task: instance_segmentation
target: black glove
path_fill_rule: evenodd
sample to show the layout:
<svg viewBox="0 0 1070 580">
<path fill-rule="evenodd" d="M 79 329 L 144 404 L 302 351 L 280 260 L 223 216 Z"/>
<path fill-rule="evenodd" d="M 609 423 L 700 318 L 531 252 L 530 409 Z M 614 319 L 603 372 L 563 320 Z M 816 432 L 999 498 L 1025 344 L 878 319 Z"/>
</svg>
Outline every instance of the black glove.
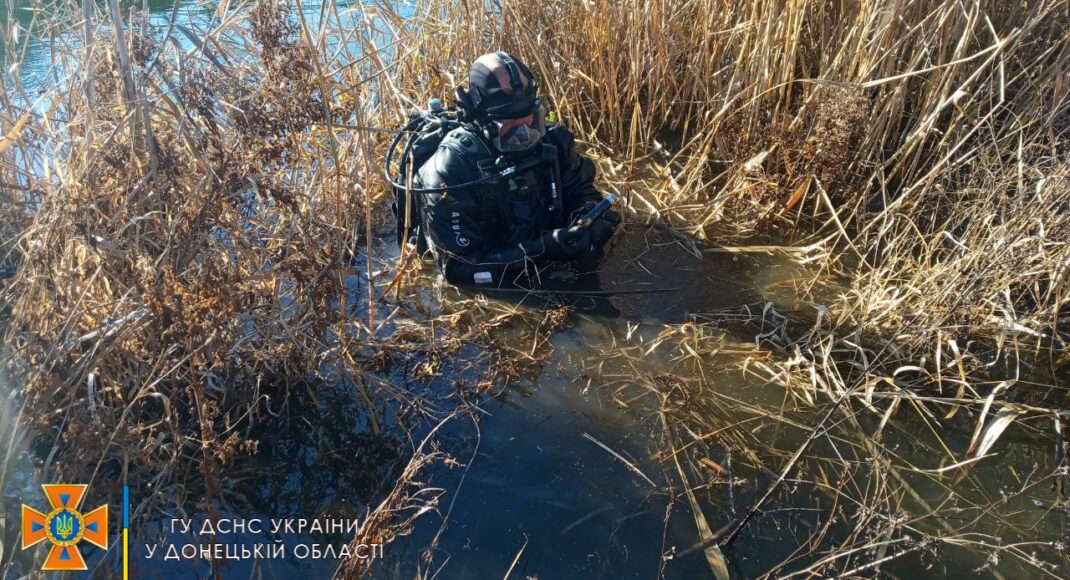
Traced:
<svg viewBox="0 0 1070 580">
<path fill-rule="evenodd" d="M 591 238 L 588 229 L 578 226 L 567 228 L 557 229 L 546 232 L 533 244 L 525 244 L 525 252 L 534 255 L 544 254 L 551 259 L 566 260 L 574 258 L 589 251 L 591 247 Z"/>
<path fill-rule="evenodd" d="M 616 228 L 621 223 L 621 217 L 615 210 L 610 209 L 605 212 L 589 226 L 591 241 L 595 247 L 602 247 L 607 243 L 614 233 Z M 598 201 L 589 201 L 585 203 L 584 213 L 591 211 L 597 205 Z"/>
</svg>

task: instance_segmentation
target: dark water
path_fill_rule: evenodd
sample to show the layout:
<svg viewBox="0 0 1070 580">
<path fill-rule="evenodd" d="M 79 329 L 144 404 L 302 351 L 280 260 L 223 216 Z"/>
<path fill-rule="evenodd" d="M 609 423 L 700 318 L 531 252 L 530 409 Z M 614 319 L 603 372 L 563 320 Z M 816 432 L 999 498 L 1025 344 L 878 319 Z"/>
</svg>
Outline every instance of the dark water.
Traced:
<svg viewBox="0 0 1070 580">
<path fill-rule="evenodd" d="M 701 539 L 676 466 L 664 455 L 701 435 L 663 424 L 650 386 L 669 373 L 696 393 L 677 413 L 700 412 L 707 427 L 727 430 L 701 451 L 733 472 L 731 479 L 715 481 L 705 472 L 685 471 L 711 529 L 739 520 L 764 492 L 822 413 L 791 404 L 791 393 L 741 371 L 738 354 L 689 356 L 678 337 L 684 324 L 730 313 L 760 313 L 767 303 L 784 312 L 807 310 L 796 296 L 796 279 L 811 275 L 789 260 L 772 256 L 704 253 L 694 242 L 660 227 L 631 222 L 590 275 L 568 270 L 549 277 L 546 285 L 560 289 L 622 292 L 608 297 L 557 297 L 572 309 L 566 329 L 553 334 L 550 358 L 478 402 L 478 422 L 456 418 L 439 437 L 458 465 L 428 473 L 429 484 L 445 491 L 435 510 L 419 519 L 411 533 L 388 545 L 375 577 L 488 578 L 598 578 L 690 578 L 712 576 L 701 552 L 665 560 Z M 922 548 L 883 564 L 878 572 L 891 577 L 976 575 L 986 577 L 1070 576 L 1063 554 L 1068 519 L 1051 487 L 1054 441 L 1049 420 L 1012 426 L 992 450 L 999 455 L 980 462 L 962 482 L 928 472 L 965 455 L 976 419 L 962 412 L 952 421 L 939 421 L 905 404 L 877 440 L 881 453 L 895 458 L 900 479 L 884 483 L 894 490 L 875 508 L 889 517 L 887 525 L 871 527 L 874 541 L 907 535 L 953 537 L 956 543 Z M 260 440 L 261 452 L 231 468 L 220 505 L 223 517 L 360 517 L 383 496 L 426 426 L 385 424 L 381 433 L 374 433 L 368 411 L 348 384 L 279 402 L 252 437 Z M 806 454 L 805 469 L 795 474 L 725 556 L 735 577 L 755 577 L 780 563 L 832 518 L 819 550 L 848 544 L 852 521 L 862 509 L 813 482 L 824 472 L 833 487 L 844 472 L 863 481 L 872 476 L 873 452 L 848 433 L 876 433 L 881 416 L 859 410 L 856 425 L 840 424 L 840 446 L 821 440 Z M 18 504 L 42 502 L 27 439 L 14 428 L 13 409 L 2 413 L 5 445 L 2 561 L 10 573 L 32 571 L 35 559 L 17 548 Z M 196 542 L 199 538 L 166 533 L 158 512 L 134 514 L 134 577 L 195 578 L 213 574 L 207 562 L 147 560 L 143 544 Z M 478 375 L 477 352 L 468 349 L 444 365 L 440 377 L 417 385 L 398 369 L 380 373 L 383 380 L 437 402 L 436 418 L 448 409 L 438 394 Z M 219 571 L 231 578 L 328 577 L 337 562 L 289 559 L 229 563 Z M 28 39 L 20 72 L 23 88 L 32 94 L 37 74 L 58 74 L 49 62 L 48 39 Z M 236 543 L 345 543 L 346 536 L 245 534 L 224 539 Z M 428 286 L 409 299 L 441 312 L 472 294 Z M 186 502 L 166 508 L 169 515 L 204 520 L 196 485 L 170 494 Z M 543 311 L 545 297 L 502 295 L 489 298 L 492 307 Z M 724 326 L 725 351 L 747 351 L 761 330 Z M 211 19 L 214 6 L 181 4 L 183 22 Z M 387 397 L 376 405 L 378 418 L 405 416 L 400 403 Z M 130 482 L 135 507 L 154 492 L 151 481 Z M 153 23 L 163 26 L 174 4 L 152 1 Z M 117 547 L 105 559 L 91 558 L 98 576 L 117 564 Z M 831 570 L 850 573 L 852 566 L 895 554 L 894 547 Z M 507 327 L 495 331 L 526 349 L 524 332 Z M 1038 563 L 1023 563 L 1023 557 L 992 549 L 1016 545 Z M 374 259 L 388 265 L 393 257 L 388 243 Z M 783 568 L 785 573 L 814 563 L 810 557 Z M 878 573 L 875 567 L 853 572 L 867 577 Z M 21 26 L 31 28 L 26 15 L 16 12 Z M 364 295 L 359 282 L 354 283 L 354 296 Z"/>
<path fill-rule="evenodd" d="M 381 577 L 411 577 L 419 566 L 428 574 L 442 564 L 445 577 L 483 578 L 504 576 L 516 560 L 513 577 L 562 578 L 657 578 L 663 556 L 693 546 L 700 539 L 675 466 L 659 457 L 686 440 L 687 433 L 667 441 L 654 404 L 641 387 L 662 372 L 693 382 L 703 400 L 692 401 L 695 409 L 715 412 L 713 428 L 748 422 L 747 436 L 708 451 L 722 466 L 736 454 L 735 483 L 703 487 L 704 473 L 686 472 L 713 530 L 738 519 L 754 504 L 817 421 L 819 412 L 807 408 L 785 413 L 795 426 L 773 419 L 788 398 L 784 390 L 740 373 L 738 356 L 704 356 L 698 365 L 680 363 L 680 350 L 664 347 L 648 350 L 661 334 L 700 313 L 729 312 L 770 301 L 784 311 L 794 307 L 793 278 L 807 273 L 787 260 L 765 256 L 695 255 L 664 230 L 635 224 L 614 246 L 600 266 L 601 286 L 619 289 L 674 285 L 675 291 L 609 298 L 605 304 L 574 302 L 573 327 L 553 337 L 554 353 L 537 375 L 506 386 L 504 398 L 483 403 L 477 442 L 456 451 L 460 460 L 475 454 L 468 470 L 456 469 L 433 480 L 451 492 L 448 517 L 430 516 L 410 537 L 391 546 L 394 562 L 378 570 Z M 1036 503 L 1056 500 L 1043 476 L 1053 468 L 1051 426 L 1010 431 L 998 445 L 999 459 L 981 465 L 963 482 L 900 470 L 902 481 L 890 482 L 896 504 L 881 507 L 905 521 L 942 507 L 947 510 L 909 522 L 914 528 L 936 536 L 964 535 L 994 543 L 1028 542 L 1028 550 L 1059 567 L 1047 570 L 1061 576 L 1069 571 L 1054 544 L 1066 537 L 1066 515 Z M 813 473 L 802 471 L 766 506 L 767 516 L 757 518 L 726 555 L 731 572 L 738 577 L 755 577 L 787 558 L 826 520 L 834 497 L 806 483 Z M 1003 577 L 1032 577 L 1038 570 L 1005 555 L 986 568 L 989 549 L 978 547 L 922 549 L 884 564 L 879 570 L 894 577 L 916 574 L 945 577 L 967 573 Z M 933 469 L 947 463 L 921 415 L 904 409 L 887 427 L 878 444 L 901 464 Z M 836 465 L 845 461 L 852 476 L 865 475 L 869 452 L 818 442 L 806 456 L 834 477 Z M 712 577 L 701 551 L 664 562 L 665 578 Z M 963 457 L 976 419 L 962 413 L 940 437 Z M 825 550 L 848 538 L 849 518 L 831 525 Z M 862 432 L 874 434 L 880 416 L 857 414 Z M 420 565 L 418 557 L 439 533 L 431 564 Z M 730 337 L 735 348 L 744 350 L 754 334 Z M 652 484 L 592 439 L 628 459 Z M 748 450 L 762 455 L 748 462 Z M 623 348 L 630 356 L 614 355 Z"/>
</svg>

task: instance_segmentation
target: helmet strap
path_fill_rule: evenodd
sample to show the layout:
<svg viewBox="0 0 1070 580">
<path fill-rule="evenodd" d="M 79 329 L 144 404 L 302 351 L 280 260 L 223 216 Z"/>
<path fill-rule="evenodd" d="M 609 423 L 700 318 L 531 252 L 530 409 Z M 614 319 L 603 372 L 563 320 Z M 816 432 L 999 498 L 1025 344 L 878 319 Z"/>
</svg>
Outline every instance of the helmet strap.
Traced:
<svg viewBox="0 0 1070 580">
<path fill-rule="evenodd" d="M 519 68 L 514 59 L 504 52 L 498 52 L 497 55 L 502 63 L 506 67 L 509 77 L 511 87 L 512 95 L 515 101 L 521 99 L 524 89 Z"/>
<path fill-rule="evenodd" d="M 476 122 L 483 116 L 480 110 L 479 105 L 472 93 L 459 86 L 455 88 L 455 97 L 458 110 L 463 113 L 463 117 L 462 121 Z M 477 93 L 475 96 L 478 97 Z"/>
</svg>

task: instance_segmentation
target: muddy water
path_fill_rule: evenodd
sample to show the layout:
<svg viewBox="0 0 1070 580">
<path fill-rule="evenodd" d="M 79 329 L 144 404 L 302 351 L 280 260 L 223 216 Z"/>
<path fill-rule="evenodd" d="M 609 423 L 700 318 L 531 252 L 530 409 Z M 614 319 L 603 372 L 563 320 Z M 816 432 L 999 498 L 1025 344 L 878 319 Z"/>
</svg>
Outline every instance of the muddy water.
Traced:
<svg viewBox="0 0 1070 580">
<path fill-rule="evenodd" d="M 505 295 L 489 299 L 494 306 L 538 313 L 565 303 L 572 308 L 568 327 L 551 336 L 553 351 L 544 363 L 495 389 L 499 395 L 478 400 L 478 420 L 456 419 L 441 433 L 440 443 L 460 464 L 438 467 L 420 479 L 445 491 L 435 511 L 420 518 L 412 532 L 389 545 L 374 577 L 489 578 L 603 578 L 712 578 L 702 551 L 679 555 L 700 540 L 695 515 L 684 493 L 683 472 L 712 531 L 739 520 L 771 484 L 827 407 L 799 405 L 784 391 L 739 370 L 761 328 L 726 324 L 720 329 L 686 323 L 759 311 L 770 301 L 780 312 L 805 311 L 792 289 L 803 268 L 777 256 L 706 253 L 656 227 L 635 224 L 616 241 L 591 275 L 572 267 L 547 277 L 545 284 L 575 292 L 621 292 L 607 297 Z M 888 543 L 886 550 L 873 549 L 823 574 L 1019 577 L 1068 576 L 1060 542 L 1066 541 L 1066 513 L 1052 489 L 1054 439 L 1049 421 L 1012 426 L 983 461 L 964 479 L 909 470 L 934 470 L 950 463 L 944 444 L 957 458 L 964 458 L 976 419 L 963 412 L 951 421 L 936 421 L 905 405 L 869 448 L 863 442 L 877 430 L 881 417 L 855 406 L 854 424 L 838 415 L 831 438 L 821 438 L 725 556 L 733 577 L 749 578 L 773 571 L 778 575 L 801 571 L 838 546 L 857 546 L 852 525 L 872 509 L 879 517 L 859 531 L 863 543 Z M 404 430 L 387 423 L 377 435 L 351 384 L 274 400 L 250 437 L 259 440 L 261 452 L 228 468 L 220 515 L 239 519 L 330 516 L 358 518 L 385 493 L 425 425 Z M 146 560 L 145 543 L 197 543 L 205 539 L 162 530 L 163 516 L 205 518 L 195 478 L 176 496 L 183 504 L 149 506 L 135 516 L 134 577 L 185 578 L 211 576 L 207 562 Z M 410 381 L 402 368 L 383 372 L 382 377 L 436 402 L 441 417 L 451 404 L 439 395 L 482 371 L 478 348 L 465 347 L 430 382 Z M 226 578 L 328 577 L 336 561 L 286 560 L 229 562 L 220 570 Z M 9 523 L 35 483 L 22 454 L 5 490 Z M 345 536 L 246 534 L 223 538 L 230 543 L 344 544 Z M 434 312 L 474 295 L 445 288 L 426 288 L 411 298 Z M 690 356 L 679 338 L 686 331 L 696 348 L 716 338 L 720 353 Z M 531 333 L 507 327 L 494 331 L 525 351 Z M 896 478 L 872 469 L 876 450 L 896 466 Z M 132 481 L 135 506 L 154 492 L 150 481 Z M 404 415 L 389 398 L 377 405 L 379 419 Z M 724 477 L 691 465 L 706 457 L 730 472 Z M 778 566 L 811 541 L 819 553 Z M 910 544 L 900 538 L 951 537 L 955 543 Z M 107 562 L 89 557 L 95 573 L 117 563 L 114 549 Z M 390 244 L 383 244 L 375 261 L 392 263 Z M 13 570 L 29 571 L 32 565 L 22 553 Z M 667 457 L 666 450 L 680 450 L 681 466 Z M 353 302 L 365 289 L 355 282 Z M 884 564 L 854 570 L 886 557 Z M 914 550 L 895 559 L 900 547 Z"/>
<path fill-rule="evenodd" d="M 501 397 L 484 402 L 473 436 L 455 443 L 453 455 L 468 466 L 437 473 L 432 483 L 449 490 L 438 515 L 424 518 L 411 536 L 395 543 L 379 577 L 412 577 L 418 569 L 450 578 L 522 577 L 553 578 L 656 578 L 661 570 L 669 579 L 713 576 L 701 552 L 672 558 L 699 541 L 695 518 L 682 491 L 681 472 L 663 453 L 695 438 L 693 433 L 663 427 L 655 398 L 648 396 L 652 378 L 668 372 L 697 392 L 687 407 L 705 415 L 708 425 L 742 432 L 701 452 L 732 471 L 728 478 L 682 467 L 713 531 L 741 518 L 764 491 L 825 410 L 790 405 L 788 393 L 739 372 L 740 354 L 757 333 L 725 333 L 726 353 L 688 361 L 678 348 L 651 347 L 663 332 L 704 313 L 753 312 L 769 301 L 785 312 L 796 308 L 793 279 L 806 273 L 787 260 L 770 256 L 707 254 L 657 228 L 634 226 L 608 253 L 594 277 L 567 272 L 547 281 L 572 290 L 599 288 L 611 291 L 663 288 L 658 292 L 604 298 L 558 297 L 573 306 L 572 327 L 553 336 L 554 353 L 537 374 L 506 384 Z M 965 456 L 975 419 L 963 413 L 936 437 L 937 422 L 904 408 L 872 444 L 865 444 L 880 422 L 880 415 L 858 410 L 852 425 L 842 419 L 835 438 L 815 443 L 794 475 L 726 555 L 733 576 L 752 577 L 771 571 L 809 540 L 820 551 L 856 544 L 849 525 L 866 507 L 849 502 L 855 486 L 860 500 L 873 497 L 884 518 L 859 532 L 889 546 L 828 570 L 861 574 L 1017 577 L 1068 573 L 1058 545 L 1066 536 L 1066 512 L 1051 509 L 1052 438 L 1049 423 L 1012 428 L 994 450 L 999 455 L 982 463 L 963 481 L 908 469 L 935 469 Z M 867 468 L 878 449 L 898 467 L 893 482 Z M 835 484 L 842 477 L 855 481 L 840 498 L 816 482 L 819 473 Z M 953 545 L 928 545 L 908 541 L 926 534 L 955 538 Z M 782 574 L 806 568 L 818 557 L 802 557 L 777 570 Z M 1014 557 L 990 547 L 1017 543 L 1026 556 Z M 879 566 L 866 566 L 905 547 L 910 551 Z M 875 485 L 888 486 L 888 493 L 865 495 Z M 833 517 L 820 541 L 811 538 Z M 545 306 L 527 296 L 530 309 Z M 1036 555 L 1035 564 L 1023 563 L 1022 558 Z M 512 306 L 517 298 L 497 298 Z"/>
<path fill-rule="evenodd" d="M 614 377 L 634 377 L 634 369 L 604 363 L 605 351 L 654 337 L 669 323 L 688 322 L 691 314 L 753 304 L 761 299 L 761 282 L 777 276 L 788 279 L 793 269 L 772 259 L 705 257 L 690 243 L 655 229 L 639 228 L 616 241 L 592 273 L 582 274 L 582 266 L 552 273 L 544 278 L 544 286 L 568 292 L 621 292 L 608 298 L 559 294 L 553 300 L 572 307 L 571 328 L 553 336 L 553 353 L 536 374 L 503 386 L 501 397 L 483 402 L 474 435 L 453 449 L 456 457 L 469 465 L 434 477 L 434 484 L 450 490 L 439 517 L 427 517 L 410 537 L 391 546 L 392 560 L 378 572 L 385 577 L 411 577 L 419 564 L 432 570 L 442 564 L 444 577 L 481 578 L 503 576 L 520 553 L 512 572 L 517 577 L 566 578 L 657 577 L 662 554 L 669 546 L 690 546 L 697 537 L 686 504 L 669 507 L 664 467 L 650 462 L 654 430 L 647 407 L 623 408 L 611 389 Z M 671 563 L 672 573 L 690 578 L 710 574 L 702 558 Z M 493 300 L 536 310 L 546 306 L 544 296 L 500 296 Z M 654 352 L 639 362 L 649 374 L 674 366 L 662 352 Z M 417 559 L 438 535 L 429 565 Z M 472 295 L 446 290 L 442 299 L 467 298 Z"/>
</svg>

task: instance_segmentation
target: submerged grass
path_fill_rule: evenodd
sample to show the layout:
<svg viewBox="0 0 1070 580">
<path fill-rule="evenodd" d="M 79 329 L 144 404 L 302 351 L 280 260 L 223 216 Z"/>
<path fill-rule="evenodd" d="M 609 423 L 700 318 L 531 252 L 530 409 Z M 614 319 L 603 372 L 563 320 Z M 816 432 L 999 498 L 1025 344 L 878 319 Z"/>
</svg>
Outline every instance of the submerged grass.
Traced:
<svg viewBox="0 0 1070 580">
<path fill-rule="evenodd" d="M 47 467 L 57 476 L 91 483 L 102 474 L 144 474 L 164 489 L 193 458 L 211 500 L 230 460 L 256 449 L 234 426 L 262 419 L 264 406 L 329 369 L 356 385 L 377 431 L 373 399 L 392 387 L 374 374 L 408 356 L 415 377 L 429 377 L 468 340 L 495 345 L 494 330 L 517 311 L 479 321 L 463 308 L 437 318 L 411 304 L 413 260 L 377 270 L 373 246 L 386 190 L 377 173 L 384 140 L 381 132 L 431 95 L 448 99 L 474 57 L 493 48 L 513 50 L 536 69 L 554 114 L 574 128 L 600 164 L 603 187 L 624 194 L 632 227 L 645 216 L 661 219 L 692 245 L 707 240 L 735 252 L 757 233 L 766 251 L 779 244 L 815 273 L 801 294 L 810 309 L 781 313 L 769 303 L 744 311 L 702 313 L 664 337 L 680 341 L 680 359 L 698 364 L 725 349 L 721 327 L 755 338 L 756 346 L 727 348 L 752 376 L 787 387 L 792 405 L 824 409 L 822 423 L 756 405 L 753 416 L 813 433 L 794 453 L 770 450 L 704 400 L 704 383 L 657 374 L 641 381 L 656 400 L 668 457 L 688 459 L 678 472 L 732 478 L 718 459 L 679 451 L 702 447 L 709 432 L 750 457 L 772 497 L 787 483 L 812 486 L 837 504 L 809 541 L 769 574 L 867 574 L 908 550 L 955 542 L 1027 559 L 1028 548 L 1000 546 L 991 538 L 921 528 L 890 515 L 911 489 L 881 436 L 904 407 L 925 418 L 946 458 L 924 476 L 953 489 L 1013 423 L 1039 416 L 1061 428 L 1067 417 L 1065 396 L 1029 387 L 1030 368 L 1065 354 L 1070 176 L 1066 159 L 1070 12 L 1067 1 L 778 2 L 551 0 L 420 4 L 405 18 L 388 2 L 328 6 L 314 17 L 277 1 L 225 4 L 198 26 L 175 19 L 156 27 L 114 2 L 37 7 L 33 33 L 50 41 L 50 67 L 35 92 L 5 76 L 0 127 L 0 271 L 4 361 L 22 402 L 18 421 L 59 438 Z M 534 340 L 520 350 L 500 341 L 489 350 L 498 377 L 515 376 L 545 359 L 545 332 L 561 327 L 560 315 L 536 319 Z M 956 448 L 939 435 L 962 412 L 977 425 L 967 449 Z M 391 499 L 412 499 L 408 484 L 425 462 L 418 452 Z M 718 536 L 707 528 L 704 550 L 747 530 L 744 518 Z M 7 47 L 20 47 L 20 20 L 10 19 L 3 33 Z M 829 542 L 832 519 L 851 520 L 849 532 Z M 806 461 L 817 445 L 842 459 Z M 373 521 L 388 527 L 393 507 L 383 503 Z M 363 538 L 389 537 L 385 530 L 365 529 Z M 7 71 L 22 52 L 5 50 Z M 742 513 L 761 513 L 762 501 Z"/>
</svg>

